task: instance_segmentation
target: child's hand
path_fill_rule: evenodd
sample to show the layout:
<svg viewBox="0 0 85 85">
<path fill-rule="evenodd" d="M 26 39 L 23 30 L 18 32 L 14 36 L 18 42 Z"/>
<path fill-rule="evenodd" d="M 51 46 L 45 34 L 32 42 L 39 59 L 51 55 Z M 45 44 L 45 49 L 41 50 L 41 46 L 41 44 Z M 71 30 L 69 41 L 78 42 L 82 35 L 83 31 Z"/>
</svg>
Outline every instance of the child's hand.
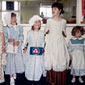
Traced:
<svg viewBox="0 0 85 85">
<path fill-rule="evenodd" d="M 48 34 L 49 34 L 49 30 L 45 33 Z"/>
<path fill-rule="evenodd" d="M 45 34 L 44 36 L 47 36 L 45 35 L 49 34 L 49 29 Z"/>
<path fill-rule="evenodd" d="M 70 54 L 70 60 L 72 60 L 72 56 Z"/>
<path fill-rule="evenodd" d="M 27 49 L 25 47 L 23 50 L 23 53 L 26 53 Z"/>
<path fill-rule="evenodd" d="M 14 44 L 13 42 L 13 46 L 17 46 L 21 43 L 18 41 L 17 40 Z"/>
<path fill-rule="evenodd" d="M 10 38 L 9 37 L 8 42 L 14 42 L 14 39 L 12 38 Z"/>
<path fill-rule="evenodd" d="M 62 33 L 64 37 L 67 37 L 63 31 Z"/>
</svg>

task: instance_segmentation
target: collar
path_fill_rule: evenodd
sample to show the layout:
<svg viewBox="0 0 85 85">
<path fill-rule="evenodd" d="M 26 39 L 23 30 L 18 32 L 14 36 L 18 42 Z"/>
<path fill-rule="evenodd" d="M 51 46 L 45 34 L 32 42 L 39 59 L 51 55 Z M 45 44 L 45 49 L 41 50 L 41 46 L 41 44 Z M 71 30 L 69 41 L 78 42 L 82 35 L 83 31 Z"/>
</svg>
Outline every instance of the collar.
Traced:
<svg viewBox="0 0 85 85">
<path fill-rule="evenodd" d="M 8 25 L 10 26 L 7 26 L 11 28 L 12 27 L 16 30 L 17 29 L 17 25 Z"/>
<path fill-rule="evenodd" d="M 83 39 L 83 37 L 78 38 L 74 37 L 71 38 L 74 40 L 78 39 L 79 40 Z"/>
</svg>

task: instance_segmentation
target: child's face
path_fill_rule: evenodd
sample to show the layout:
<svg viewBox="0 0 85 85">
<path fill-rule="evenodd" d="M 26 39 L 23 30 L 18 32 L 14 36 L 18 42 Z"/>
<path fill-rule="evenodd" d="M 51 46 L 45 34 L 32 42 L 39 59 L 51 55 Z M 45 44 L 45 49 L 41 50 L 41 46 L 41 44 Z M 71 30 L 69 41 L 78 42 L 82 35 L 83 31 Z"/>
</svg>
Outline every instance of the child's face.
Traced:
<svg viewBox="0 0 85 85">
<path fill-rule="evenodd" d="M 52 12 L 53 16 L 57 16 L 60 15 L 61 9 L 60 11 L 57 7 L 53 7 L 52 10 Z"/>
<path fill-rule="evenodd" d="M 75 37 L 80 38 L 82 35 L 80 31 L 78 31 L 75 33 Z"/>
<path fill-rule="evenodd" d="M 11 24 L 16 24 L 17 18 L 16 20 L 16 16 L 12 17 L 11 18 Z"/>
<path fill-rule="evenodd" d="M 35 20 L 33 27 L 34 25 L 34 30 L 37 29 L 38 31 L 41 26 L 41 22 L 42 21 L 38 20 L 36 22 Z"/>
</svg>

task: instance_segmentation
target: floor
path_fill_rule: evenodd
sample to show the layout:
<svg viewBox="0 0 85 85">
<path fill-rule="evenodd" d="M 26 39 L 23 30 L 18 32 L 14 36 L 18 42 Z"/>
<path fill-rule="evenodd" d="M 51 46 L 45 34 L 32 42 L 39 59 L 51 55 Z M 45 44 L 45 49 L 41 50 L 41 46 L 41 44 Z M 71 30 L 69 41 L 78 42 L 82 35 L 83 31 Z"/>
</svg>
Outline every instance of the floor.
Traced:
<svg viewBox="0 0 85 85">
<path fill-rule="evenodd" d="M 27 85 L 26 82 L 26 80 L 24 76 L 24 73 L 19 75 L 18 73 L 17 78 L 15 81 L 16 82 L 15 85 Z M 79 83 L 78 80 L 78 76 L 76 82 L 73 84 L 71 82 L 72 75 L 71 77 L 70 72 L 70 70 L 68 70 L 67 81 L 67 85 L 80 85 L 85 85 L 85 83 L 82 83 L 84 84 Z M 11 85 L 9 84 L 10 80 L 10 79 L 8 75 L 5 75 L 5 82 L 2 84 L 0 84 L 1 85 Z M 45 78 L 42 78 L 43 84 L 44 85 L 49 85 L 45 82 Z M 85 82 L 85 76 L 83 77 L 82 77 L 84 81 Z"/>
</svg>

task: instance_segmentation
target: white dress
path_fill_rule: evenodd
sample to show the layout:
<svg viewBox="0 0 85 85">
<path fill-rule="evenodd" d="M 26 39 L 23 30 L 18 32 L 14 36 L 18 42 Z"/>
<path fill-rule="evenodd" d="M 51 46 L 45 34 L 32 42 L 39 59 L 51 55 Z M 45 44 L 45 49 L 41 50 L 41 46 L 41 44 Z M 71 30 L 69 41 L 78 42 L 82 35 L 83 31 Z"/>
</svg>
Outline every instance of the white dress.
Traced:
<svg viewBox="0 0 85 85">
<path fill-rule="evenodd" d="M 44 33 L 41 31 L 37 32 L 30 30 L 30 32 L 29 30 L 27 34 L 26 45 L 28 43 L 27 51 L 25 55 L 24 53 L 24 57 L 25 71 L 25 76 L 27 79 L 28 80 L 35 81 L 39 81 L 41 77 L 45 71 L 44 64 L 44 59 L 43 55 L 30 55 L 30 47 L 36 47 L 36 45 L 39 47 L 44 47 L 45 42 L 44 37 Z M 36 42 L 37 40 L 37 44 Z"/>
<path fill-rule="evenodd" d="M 67 48 L 65 39 L 62 33 L 62 30 L 65 34 L 66 28 L 65 30 L 66 26 L 66 20 L 62 19 L 62 20 L 58 22 L 55 20 L 51 18 L 51 19 L 48 20 L 47 23 L 46 31 L 49 30 L 49 34 L 47 34 L 45 40 L 46 38 L 46 42 L 45 55 L 45 66 L 46 70 L 50 70 L 53 69 L 55 71 L 63 71 L 67 69 L 69 62 L 69 56 Z"/>
<path fill-rule="evenodd" d="M 70 39 L 68 46 L 69 53 L 72 57 L 72 63 L 71 68 L 72 66 L 71 70 L 71 74 L 77 76 L 81 76 L 85 75 L 85 55 L 84 54 L 85 50 L 85 46 L 84 48 L 85 44 L 84 41 L 85 43 L 85 39 L 83 37 L 79 38 L 76 38 L 74 37 Z"/>
</svg>

